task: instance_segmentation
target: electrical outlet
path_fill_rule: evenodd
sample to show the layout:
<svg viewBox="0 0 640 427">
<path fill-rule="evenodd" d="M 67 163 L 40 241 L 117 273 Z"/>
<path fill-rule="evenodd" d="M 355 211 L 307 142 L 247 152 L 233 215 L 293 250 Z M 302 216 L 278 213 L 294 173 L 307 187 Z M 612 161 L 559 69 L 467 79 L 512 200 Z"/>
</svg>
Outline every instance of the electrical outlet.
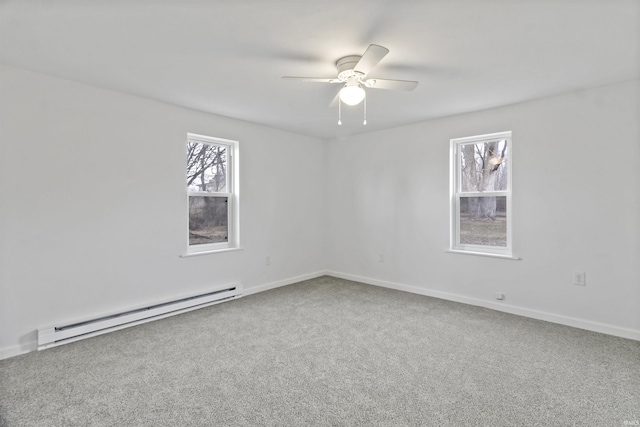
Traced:
<svg viewBox="0 0 640 427">
<path fill-rule="evenodd" d="M 379 257 L 379 262 L 385 262 L 385 258 L 384 254 L 380 254 Z"/>
<path fill-rule="evenodd" d="M 584 272 L 574 272 L 574 277 L 573 284 L 575 285 L 582 286 L 586 286 L 586 273 Z"/>
<path fill-rule="evenodd" d="M 266 256 L 265 261 L 265 265 L 267 265 L 267 266 L 271 264 L 270 256 Z"/>
</svg>

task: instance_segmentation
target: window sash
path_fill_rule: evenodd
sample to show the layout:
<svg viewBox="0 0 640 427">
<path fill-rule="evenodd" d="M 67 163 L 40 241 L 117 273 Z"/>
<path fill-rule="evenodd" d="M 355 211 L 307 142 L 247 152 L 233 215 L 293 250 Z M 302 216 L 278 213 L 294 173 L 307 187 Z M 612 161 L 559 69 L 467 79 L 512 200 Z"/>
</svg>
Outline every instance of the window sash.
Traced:
<svg viewBox="0 0 640 427">
<path fill-rule="evenodd" d="M 189 213 L 189 203 L 192 196 L 200 197 L 225 198 L 227 199 L 227 207 L 226 211 L 227 215 L 227 240 L 222 242 L 209 243 L 192 245 L 189 240 L 189 234 L 187 234 L 187 253 L 198 253 L 233 247 L 232 237 L 235 230 L 235 225 L 232 219 L 233 217 L 234 201 L 231 193 L 219 193 L 197 192 L 189 192 L 187 202 L 188 203 L 187 210 Z"/>
<path fill-rule="evenodd" d="M 234 194 L 233 193 L 225 192 L 212 192 L 192 191 L 188 191 L 188 195 L 191 196 L 213 197 L 227 197 L 232 198 L 230 197 Z"/>
<path fill-rule="evenodd" d="M 455 193 L 473 193 L 480 192 L 485 193 L 485 191 L 479 190 L 462 190 L 463 183 L 462 150 L 462 146 L 481 144 L 498 143 L 502 141 L 506 141 L 507 155 L 506 161 L 507 175 L 506 190 L 491 190 L 494 192 L 503 191 L 511 191 L 511 160 L 511 138 L 509 133 L 509 137 L 505 135 L 499 138 L 481 139 L 483 138 L 473 137 L 472 141 L 461 142 L 457 141 L 454 149 L 455 159 L 455 164 L 454 164 L 456 176 Z"/>
<path fill-rule="evenodd" d="M 233 177 L 234 173 L 233 168 L 233 147 L 231 144 L 227 144 L 209 137 L 201 137 L 197 138 L 187 138 L 187 144 L 194 143 L 218 147 L 224 147 L 226 151 L 225 174 L 224 172 L 225 183 L 225 187 L 229 193 L 229 189 L 233 189 Z M 220 193 L 222 192 L 208 191 L 195 191 L 187 189 L 187 191 L 191 193 Z"/>
<path fill-rule="evenodd" d="M 511 255 L 511 198 L 509 192 L 493 192 L 491 193 L 463 193 L 455 195 L 454 222 L 455 235 L 454 244 L 451 249 L 475 252 L 483 252 L 507 255 Z M 506 246 L 500 246 L 461 243 L 461 233 L 462 229 L 461 222 L 462 217 L 460 204 L 462 198 L 474 198 L 477 197 L 505 197 L 506 209 Z"/>
</svg>

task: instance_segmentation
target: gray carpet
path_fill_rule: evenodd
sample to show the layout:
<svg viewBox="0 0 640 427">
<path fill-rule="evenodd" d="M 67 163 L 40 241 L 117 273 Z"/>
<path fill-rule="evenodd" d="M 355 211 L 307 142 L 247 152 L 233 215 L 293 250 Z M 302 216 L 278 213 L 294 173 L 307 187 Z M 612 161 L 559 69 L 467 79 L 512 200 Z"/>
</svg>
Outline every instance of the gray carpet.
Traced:
<svg viewBox="0 0 640 427">
<path fill-rule="evenodd" d="M 169 318 L 47 350 L 0 361 L 0 425 L 5 426 L 451 426 L 633 426 L 640 418 L 640 342 L 628 340 L 437 299 L 326 277 L 322 277 Z"/>
</svg>

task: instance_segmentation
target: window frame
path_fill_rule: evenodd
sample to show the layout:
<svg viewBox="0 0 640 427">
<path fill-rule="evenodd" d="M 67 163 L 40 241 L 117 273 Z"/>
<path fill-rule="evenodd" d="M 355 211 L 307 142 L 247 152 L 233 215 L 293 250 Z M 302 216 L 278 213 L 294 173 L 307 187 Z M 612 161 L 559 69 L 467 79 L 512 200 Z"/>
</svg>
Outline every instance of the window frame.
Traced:
<svg viewBox="0 0 640 427">
<path fill-rule="evenodd" d="M 239 232 L 239 181 L 238 177 L 239 163 L 238 149 L 240 145 L 238 141 L 190 133 L 187 133 L 186 148 L 189 142 L 226 147 L 226 192 L 191 191 L 185 184 L 186 194 L 186 249 L 183 256 L 187 256 L 221 252 L 240 249 Z M 227 198 L 227 241 L 194 245 L 189 244 L 189 218 L 190 200 L 192 196 Z M 184 174 L 183 181 L 186 185 L 188 172 L 186 166 L 187 160 L 186 156 L 187 150 L 185 149 L 185 156 L 183 164 Z"/>
<path fill-rule="evenodd" d="M 513 221 L 512 200 L 513 176 L 512 172 L 513 154 L 512 131 L 507 131 L 459 138 L 450 139 L 450 248 L 448 252 L 516 259 L 513 253 Z M 495 246 L 472 244 L 464 244 L 460 242 L 460 201 L 461 197 L 506 197 L 506 246 Z M 506 164 L 507 172 L 507 189 L 494 191 L 461 191 L 462 176 L 461 159 L 461 145 L 495 142 L 497 140 L 506 140 L 508 155 Z"/>
</svg>

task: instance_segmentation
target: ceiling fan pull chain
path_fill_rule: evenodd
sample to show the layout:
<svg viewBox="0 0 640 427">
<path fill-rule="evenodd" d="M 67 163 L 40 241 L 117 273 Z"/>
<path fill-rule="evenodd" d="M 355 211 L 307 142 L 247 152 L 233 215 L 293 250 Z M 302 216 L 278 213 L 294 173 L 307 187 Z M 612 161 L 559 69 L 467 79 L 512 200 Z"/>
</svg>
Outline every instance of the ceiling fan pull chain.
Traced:
<svg viewBox="0 0 640 427">
<path fill-rule="evenodd" d="M 341 118 L 341 102 L 339 98 L 338 100 L 339 107 L 338 114 L 339 112 L 338 117 L 338 125 L 342 125 Z"/>
<path fill-rule="evenodd" d="M 365 96 L 364 101 L 364 116 L 363 125 L 366 125 L 367 124 L 366 115 L 366 105 L 367 101 Z"/>
</svg>

